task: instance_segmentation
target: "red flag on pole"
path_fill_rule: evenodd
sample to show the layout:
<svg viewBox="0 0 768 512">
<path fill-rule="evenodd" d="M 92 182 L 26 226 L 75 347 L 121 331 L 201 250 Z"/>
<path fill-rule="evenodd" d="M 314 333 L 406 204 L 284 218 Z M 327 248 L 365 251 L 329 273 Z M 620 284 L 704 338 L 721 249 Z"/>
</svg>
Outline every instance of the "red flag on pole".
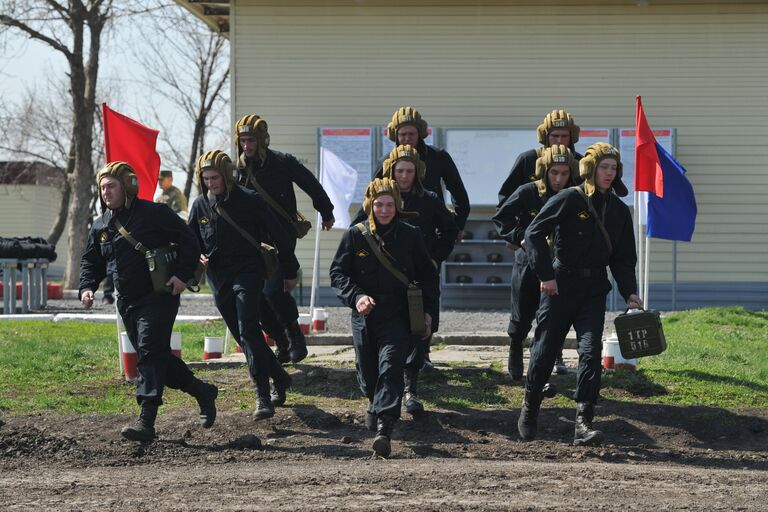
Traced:
<svg viewBox="0 0 768 512">
<path fill-rule="evenodd" d="M 139 182 L 139 198 L 152 201 L 156 189 L 160 167 L 160 157 L 156 150 L 156 143 L 159 131 L 145 126 L 132 119 L 109 108 L 106 103 L 102 103 L 106 162 L 121 161 L 127 162 L 134 170 Z"/>
<path fill-rule="evenodd" d="M 635 172 L 634 185 L 635 191 L 648 191 L 659 197 L 664 197 L 664 185 L 663 174 L 656 146 L 656 139 L 646 119 L 640 96 L 636 96 L 636 131 Z"/>
</svg>

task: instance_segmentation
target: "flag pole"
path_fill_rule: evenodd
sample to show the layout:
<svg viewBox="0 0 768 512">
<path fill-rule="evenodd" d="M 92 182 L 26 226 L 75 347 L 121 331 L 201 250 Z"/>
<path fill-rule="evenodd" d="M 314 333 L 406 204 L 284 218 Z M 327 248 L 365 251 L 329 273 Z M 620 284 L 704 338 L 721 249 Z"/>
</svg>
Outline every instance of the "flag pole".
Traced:
<svg viewBox="0 0 768 512">
<path fill-rule="evenodd" d="M 650 309 L 649 294 L 649 280 L 650 272 L 649 274 L 650 251 L 650 239 L 647 235 L 647 233 L 644 233 L 645 239 L 645 249 L 644 272 L 644 278 L 643 293 L 642 297 L 646 309 Z"/>
<path fill-rule="evenodd" d="M 643 271 L 644 256 L 643 243 L 642 218 L 642 213 L 640 203 L 640 193 L 636 191 L 634 193 L 634 200 L 637 231 L 638 257 L 637 273 L 638 293 L 642 290 L 644 280 Z"/>
<path fill-rule="evenodd" d="M 314 316 L 314 310 L 317 297 L 317 289 L 319 278 L 320 233 L 322 230 L 321 217 L 320 212 L 316 212 L 315 233 L 315 240 L 312 275 L 312 283 L 310 297 L 309 314 Z M 322 164 L 322 148 L 321 150 L 321 156 L 318 168 L 318 181 L 322 184 L 323 173 Z"/>
</svg>

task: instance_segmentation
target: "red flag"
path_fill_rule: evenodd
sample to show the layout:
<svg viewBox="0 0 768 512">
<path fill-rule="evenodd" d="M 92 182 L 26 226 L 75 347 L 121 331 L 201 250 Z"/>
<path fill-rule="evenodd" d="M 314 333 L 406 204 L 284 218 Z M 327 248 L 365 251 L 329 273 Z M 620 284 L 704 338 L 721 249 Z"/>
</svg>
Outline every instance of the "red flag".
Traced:
<svg viewBox="0 0 768 512">
<path fill-rule="evenodd" d="M 139 182 L 139 198 L 152 201 L 157 185 L 160 166 L 160 157 L 156 150 L 156 143 L 159 131 L 149 128 L 126 116 L 110 109 L 106 104 L 102 102 L 106 162 L 121 161 L 127 162 L 134 170 Z"/>
<path fill-rule="evenodd" d="M 664 185 L 663 174 L 656 146 L 656 140 L 644 114 L 641 97 L 636 96 L 636 123 L 635 138 L 636 142 L 635 159 L 635 170 L 634 185 L 635 191 L 648 191 L 659 197 L 664 197 Z"/>
</svg>

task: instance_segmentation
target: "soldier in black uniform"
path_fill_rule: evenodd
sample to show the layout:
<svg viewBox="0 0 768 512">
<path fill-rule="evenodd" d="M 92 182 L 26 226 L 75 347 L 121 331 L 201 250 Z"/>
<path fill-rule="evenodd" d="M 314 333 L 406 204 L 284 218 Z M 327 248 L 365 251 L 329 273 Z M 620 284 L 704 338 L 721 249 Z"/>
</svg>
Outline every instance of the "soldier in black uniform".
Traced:
<svg viewBox="0 0 768 512">
<path fill-rule="evenodd" d="M 395 179 L 404 202 L 403 210 L 419 214 L 416 218 L 406 221 L 412 225 L 420 228 L 427 249 L 438 272 L 442 262 L 446 260 L 452 251 L 459 230 L 454 221 L 454 217 L 446 207 L 444 202 L 434 192 L 424 189 L 422 183 L 426 170 L 415 148 L 408 145 L 400 145 L 393 150 L 383 164 L 383 173 L 385 178 Z M 431 338 L 422 340 L 415 336 L 413 340 L 414 346 L 405 365 L 405 406 L 408 413 L 414 415 L 423 411 L 423 406 L 418 399 L 418 374 L 424 363 Z M 439 330 L 439 309 L 432 317 L 432 335 Z M 361 208 L 352 224 L 363 222 L 366 218 L 365 212 Z"/>
<path fill-rule="evenodd" d="M 269 204 L 282 227 L 291 237 L 290 253 L 294 254 L 297 237 L 294 222 L 303 218 L 297 211 L 296 198 L 293 185 L 298 185 L 312 200 L 314 208 L 321 213 L 323 230 L 330 230 L 334 223 L 333 205 L 316 177 L 292 155 L 268 149 L 270 140 L 266 121 L 256 115 L 246 115 L 238 121 L 235 128 L 239 155 L 237 165 L 241 185 L 259 192 Z M 285 271 L 282 267 L 265 283 L 264 292 L 267 301 L 262 301 L 260 311 L 261 321 L 265 330 L 276 343 L 278 360 L 282 363 L 290 361 L 294 363 L 301 361 L 308 355 L 305 340 L 298 324 L 298 310 L 295 301 L 290 293 L 295 286 L 295 279 L 288 287 L 284 287 Z"/>
<path fill-rule="evenodd" d="M 387 457 L 391 453 L 390 439 L 394 422 L 399 418 L 404 385 L 403 378 L 404 367 L 411 345 L 411 320 L 418 324 L 421 318 L 411 317 L 407 295 L 408 287 L 378 259 L 377 252 L 410 282 L 418 282 L 423 296 L 425 339 L 431 334 L 432 317 L 438 309 L 438 287 L 437 272 L 418 229 L 404 222 L 409 215 L 401 209 L 402 202 L 396 183 L 390 179 L 375 179 L 366 190 L 363 206 L 368 218 L 361 226 L 351 227 L 343 236 L 330 269 L 331 282 L 342 302 L 352 309 L 352 327 L 359 383 L 362 393 L 370 400 L 365 422 L 368 428 L 376 431 L 373 448 L 377 455 Z M 368 237 L 372 237 L 375 250 L 370 246 Z"/>
<path fill-rule="evenodd" d="M 444 202 L 443 183 L 450 194 L 454 205 L 455 215 L 455 222 L 461 232 L 464 228 L 470 211 L 470 204 L 468 195 L 457 167 L 449 154 L 444 150 L 426 144 L 425 140 L 428 134 L 428 124 L 414 107 L 401 107 L 393 115 L 387 127 L 389 139 L 399 145 L 409 145 L 415 148 L 426 166 L 426 170 L 422 184 L 423 188 L 433 192 Z M 383 177 L 383 167 L 376 172 L 376 177 Z"/>
<path fill-rule="evenodd" d="M 121 436 L 133 441 L 149 441 L 155 438 L 154 424 L 162 399 L 165 386 L 183 391 L 195 397 L 200 407 L 200 424 L 209 429 L 214 423 L 216 416 L 215 400 L 218 393 L 217 387 L 197 379 L 182 360 L 172 355 L 170 345 L 171 333 L 180 302 L 179 295 L 193 275 L 200 253 L 199 245 L 186 224 L 167 207 L 138 198 L 138 180 L 132 168 L 125 162 L 112 162 L 101 169 L 96 176 L 104 213 L 93 225 L 90 232 L 86 251 L 81 260 L 79 295 L 84 306 L 90 309 L 99 283 L 109 272 L 119 293 L 117 307 L 124 322 L 127 334 L 138 356 L 138 374 L 136 397 L 142 411 L 135 425 L 122 428 Z M 175 275 L 165 284 L 171 288 L 169 293 L 155 293 L 144 251 L 167 246 L 172 243 L 177 244 L 177 262 Z M 137 247 L 128 238 L 140 243 L 145 248 Z"/>
<path fill-rule="evenodd" d="M 575 329 L 578 341 L 579 363 L 574 399 L 577 403 L 574 445 L 592 445 L 600 442 L 600 432 L 593 429 L 594 406 L 599 396 L 602 369 L 601 356 L 606 297 L 611 288 L 606 269 L 608 265 L 629 308 L 642 308 L 642 302 L 638 295 L 635 268 L 637 260 L 632 219 L 628 207 L 618 198 L 627 195 L 627 187 L 621 182 L 622 168 L 618 150 L 606 143 L 596 143 L 589 147 L 580 162 L 580 174 L 584 181 L 582 185 L 564 190 L 549 200 L 526 230 L 525 243 L 530 263 L 541 283 L 542 299 L 527 377 L 525 397 L 518 423 L 519 434 L 526 441 L 536 436 L 538 413 L 542 398 L 542 390 L 550 375 L 557 352 L 571 326 Z M 551 257 L 547 237 L 553 232 L 554 262 Z"/>
<path fill-rule="evenodd" d="M 264 299 L 262 294 L 264 265 L 256 246 L 268 239 L 277 246 L 282 278 L 287 289 L 290 280 L 295 280 L 299 265 L 293 252 L 294 240 L 288 232 L 283 230 L 275 215 L 261 196 L 236 184 L 233 176 L 234 166 L 229 156 L 218 150 L 203 153 L 197 161 L 196 174 L 202 193 L 194 202 L 189 221 L 204 253 L 200 261 L 207 266 L 207 275 L 217 306 L 228 328 L 244 352 L 257 397 L 257 407 L 253 415 L 256 420 L 274 416 L 274 407 L 284 404 L 291 379 L 264 340 L 259 321 L 259 302 Z M 270 397 L 269 377 L 273 379 L 274 391 Z"/>
<path fill-rule="evenodd" d="M 542 123 L 537 128 L 538 142 L 544 146 L 526 151 L 519 155 L 512 168 L 508 177 L 502 185 L 498 194 L 499 200 L 498 207 L 522 185 L 536 180 L 536 163 L 545 148 L 554 145 L 563 145 L 568 147 L 573 154 L 577 162 L 583 157 L 575 151 L 575 144 L 579 141 L 580 129 L 575 123 L 571 114 L 563 110 L 554 110 L 546 115 Z M 564 362 L 561 349 L 556 359 L 554 371 L 558 374 L 566 374 L 568 370 Z M 581 182 L 577 175 L 575 185 Z"/>
<path fill-rule="evenodd" d="M 524 240 L 525 230 L 547 201 L 556 194 L 566 187 L 572 186 L 578 175 L 578 164 L 570 150 L 565 145 L 553 145 L 544 149 L 541 157 L 537 160 L 535 173 L 538 181 L 521 185 L 498 209 L 493 219 L 500 235 L 515 252 L 511 281 L 512 294 L 510 319 L 508 329 L 510 340 L 510 350 L 508 362 L 508 370 L 513 380 L 521 380 L 523 375 L 523 343 L 529 332 L 540 302 L 540 283 L 530 266 Z"/>
</svg>

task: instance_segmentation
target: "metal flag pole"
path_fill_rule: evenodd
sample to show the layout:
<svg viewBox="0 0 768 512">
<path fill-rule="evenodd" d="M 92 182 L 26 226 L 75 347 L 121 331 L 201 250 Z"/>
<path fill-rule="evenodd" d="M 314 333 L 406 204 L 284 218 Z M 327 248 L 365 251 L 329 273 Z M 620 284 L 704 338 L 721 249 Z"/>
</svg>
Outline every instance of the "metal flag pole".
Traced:
<svg viewBox="0 0 768 512">
<path fill-rule="evenodd" d="M 322 230 L 321 217 L 320 212 L 316 212 L 315 233 L 315 240 L 312 275 L 312 283 L 310 297 L 309 313 L 311 318 L 313 317 L 315 305 L 317 297 L 317 291 L 319 276 L 320 234 Z M 319 174 L 318 179 L 322 186 L 323 170 L 322 148 L 318 174 Z"/>
</svg>

